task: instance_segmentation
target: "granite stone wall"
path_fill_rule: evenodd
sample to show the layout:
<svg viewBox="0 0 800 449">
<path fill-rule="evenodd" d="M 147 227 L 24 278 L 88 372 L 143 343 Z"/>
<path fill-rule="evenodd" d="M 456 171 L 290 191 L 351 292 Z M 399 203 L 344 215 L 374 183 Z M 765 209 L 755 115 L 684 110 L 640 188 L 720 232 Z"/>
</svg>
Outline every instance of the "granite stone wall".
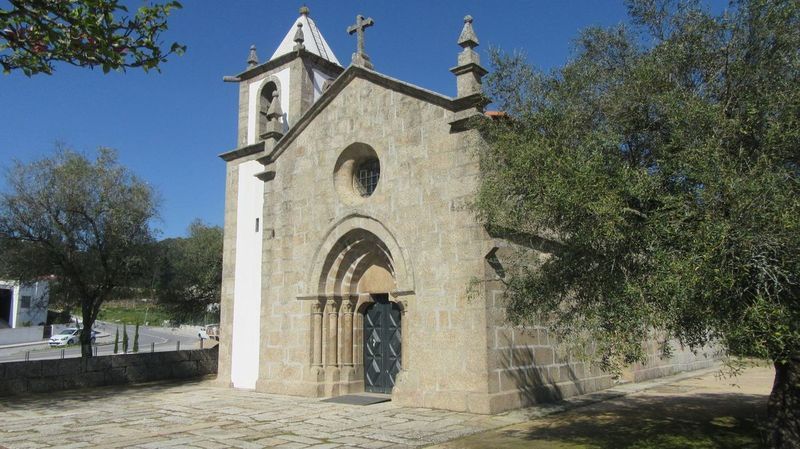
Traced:
<svg viewBox="0 0 800 449">
<path fill-rule="evenodd" d="M 681 372 L 707 368 L 719 363 L 722 355 L 716 347 L 706 347 L 694 352 L 673 342 L 673 352 L 670 358 L 663 358 L 658 344 L 654 341 L 643 342 L 647 356 L 645 363 L 632 365 L 624 370 L 617 378 L 569 351 L 545 326 L 532 326 L 524 328 L 508 324 L 505 313 L 505 300 L 501 283 L 496 278 L 497 264 L 486 263 L 484 290 L 489 318 L 489 362 L 488 366 L 489 408 L 492 414 L 541 403 L 552 402 L 609 388 L 620 382 L 638 382 L 671 375 Z M 501 250 L 494 253 L 500 257 L 495 262 L 503 261 L 505 251 Z M 585 348 L 587 353 L 591 353 L 591 348 Z"/>
<path fill-rule="evenodd" d="M 162 380 L 195 378 L 217 373 L 218 347 L 208 349 L 102 356 L 87 358 L 75 358 L 21 362 L 0 363 L 0 396 L 18 395 L 103 386 L 139 383 Z"/>
</svg>

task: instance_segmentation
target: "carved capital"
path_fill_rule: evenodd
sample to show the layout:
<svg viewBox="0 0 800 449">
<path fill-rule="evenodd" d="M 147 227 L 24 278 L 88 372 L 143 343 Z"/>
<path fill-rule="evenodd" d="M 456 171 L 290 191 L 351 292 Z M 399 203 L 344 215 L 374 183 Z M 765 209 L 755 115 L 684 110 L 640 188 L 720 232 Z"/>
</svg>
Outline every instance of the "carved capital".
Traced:
<svg viewBox="0 0 800 449">
<path fill-rule="evenodd" d="M 401 309 L 401 313 L 404 315 L 407 313 L 408 309 L 408 301 L 406 300 L 397 300 L 395 301 Z"/>
<path fill-rule="evenodd" d="M 327 308 L 329 314 L 334 314 L 338 313 L 338 304 L 336 300 L 332 299 L 328 299 L 326 303 L 326 310 Z"/>
<path fill-rule="evenodd" d="M 354 308 L 354 302 L 351 300 L 344 300 L 342 303 L 342 312 L 345 314 L 353 314 Z"/>
</svg>

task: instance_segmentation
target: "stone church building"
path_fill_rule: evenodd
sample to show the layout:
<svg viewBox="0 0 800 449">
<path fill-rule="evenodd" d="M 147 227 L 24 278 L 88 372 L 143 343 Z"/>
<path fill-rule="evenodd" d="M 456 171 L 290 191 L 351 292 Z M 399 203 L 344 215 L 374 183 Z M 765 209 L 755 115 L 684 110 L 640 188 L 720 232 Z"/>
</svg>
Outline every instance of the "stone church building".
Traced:
<svg viewBox="0 0 800 449">
<path fill-rule="evenodd" d="M 453 54 L 454 98 L 386 76 L 374 69 L 364 49 L 364 30 L 374 22 L 359 15 L 348 33 L 357 34 L 357 49 L 346 69 L 334 54 L 304 7 L 299 16 L 268 61 L 261 63 L 252 47 L 246 71 L 225 80 L 239 84 L 238 147 L 219 156 L 226 162 L 225 238 L 218 381 L 227 386 L 273 393 L 325 398 L 360 392 L 390 393 L 393 401 L 403 405 L 492 413 L 605 388 L 613 384 L 612 377 L 566 355 L 544 329 L 521 330 L 505 323 L 498 280 L 498 260 L 509 245 L 488 235 L 467 206 L 478 188 L 479 168 L 475 150 L 483 143 L 477 132 L 465 125 L 472 116 L 484 114 L 480 80 L 486 73 L 474 48 L 479 45 L 470 17 L 466 17 Z M 683 352 L 671 361 L 660 361 L 653 347 L 652 364 L 633 368 L 626 376 L 635 381 L 710 363 Z"/>
</svg>

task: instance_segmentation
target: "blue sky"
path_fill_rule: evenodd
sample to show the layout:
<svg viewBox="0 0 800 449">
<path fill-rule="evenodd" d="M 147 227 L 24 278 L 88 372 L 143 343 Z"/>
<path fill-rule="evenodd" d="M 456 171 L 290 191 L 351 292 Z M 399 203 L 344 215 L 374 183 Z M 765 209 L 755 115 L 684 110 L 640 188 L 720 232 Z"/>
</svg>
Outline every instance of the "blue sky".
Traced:
<svg viewBox="0 0 800 449">
<path fill-rule="evenodd" d="M 184 235 L 188 224 L 197 217 L 210 224 L 222 225 L 224 202 L 224 163 L 216 155 L 236 147 L 237 87 L 221 81 L 223 75 L 233 75 L 245 70 L 249 46 L 255 43 L 261 62 L 270 56 L 297 17 L 304 3 L 339 60 L 347 65 L 357 41 L 345 31 L 359 13 L 374 18 L 375 26 L 367 30 L 366 49 L 377 71 L 447 95 L 455 95 L 455 77 L 447 70 L 454 66 L 460 48 L 455 44 L 466 14 L 472 14 L 483 60 L 490 45 L 506 50 L 523 50 L 537 67 L 546 69 L 565 63 L 579 30 L 592 25 L 610 26 L 626 21 L 626 10 L 621 0 L 506 1 L 450 0 L 361 1 L 355 0 L 284 1 L 272 0 L 184 0 L 184 9 L 173 12 L 165 42 L 179 41 L 189 47 L 184 56 L 174 57 L 162 67 L 162 74 L 133 71 L 103 75 L 101 71 L 58 65 L 54 75 L 27 78 L 21 74 L 0 75 L 0 167 L 6 168 L 10 159 L 29 161 L 51 154 L 56 141 L 64 142 L 74 149 L 92 154 L 100 145 L 117 149 L 121 162 L 158 190 L 162 199 L 161 218 L 157 224 L 162 238 Z"/>
</svg>

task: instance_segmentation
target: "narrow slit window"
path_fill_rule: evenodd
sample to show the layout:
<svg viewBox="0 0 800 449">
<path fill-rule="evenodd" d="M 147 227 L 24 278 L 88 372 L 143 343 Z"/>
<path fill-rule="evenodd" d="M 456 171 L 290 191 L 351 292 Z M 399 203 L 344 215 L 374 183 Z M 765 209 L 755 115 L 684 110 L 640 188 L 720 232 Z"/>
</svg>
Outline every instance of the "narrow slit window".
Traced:
<svg viewBox="0 0 800 449">
<path fill-rule="evenodd" d="M 255 232 L 259 232 L 259 218 L 256 218 L 255 221 Z"/>
</svg>

